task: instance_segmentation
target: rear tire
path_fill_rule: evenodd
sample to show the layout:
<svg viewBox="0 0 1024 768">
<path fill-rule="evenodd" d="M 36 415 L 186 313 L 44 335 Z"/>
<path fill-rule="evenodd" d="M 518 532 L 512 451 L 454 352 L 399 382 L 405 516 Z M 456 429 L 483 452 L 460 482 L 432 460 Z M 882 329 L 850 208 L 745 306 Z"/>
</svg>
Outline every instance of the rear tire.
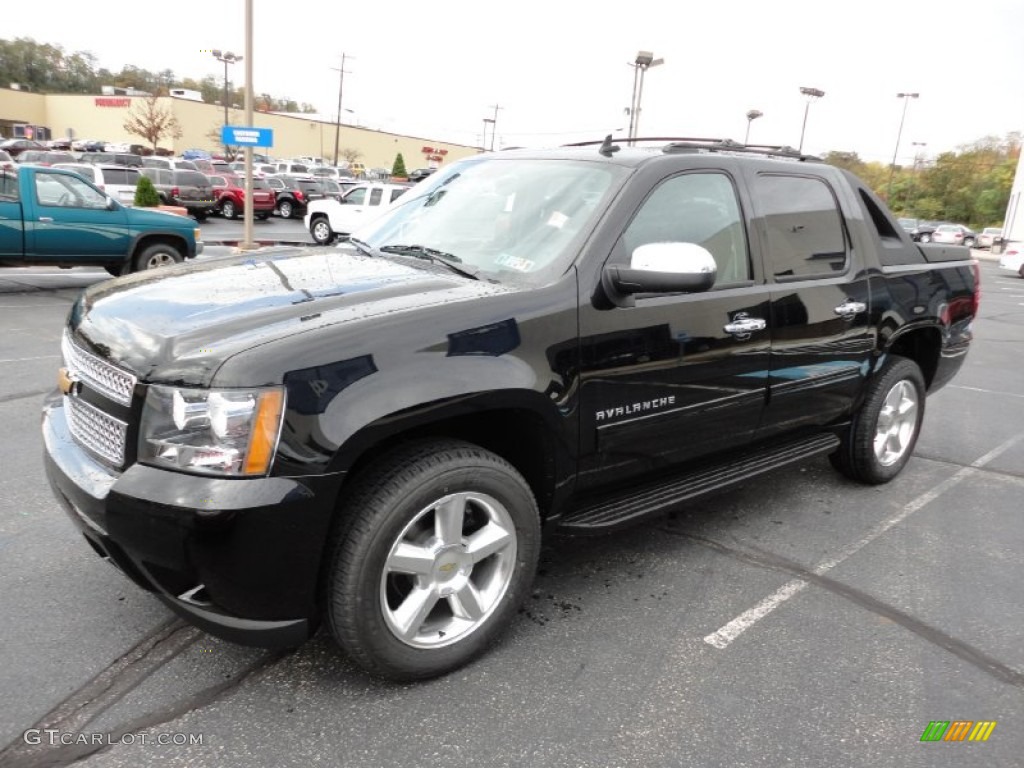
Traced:
<svg viewBox="0 0 1024 768">
<path fill-rule="evenodd" d="M 976 244 L 975 238 L 971 237 L 966 237 L 963 242 L 963 245 L 969 248 L 974 248 Z"/>
<path fill-rule="evenodd" d="M 167 243 L 155 243 L 141 250 L 135 257 L 133 261 L 133 271 L 141 271 L 168 266 L 183 261 L 183 255 L 176 247 Z"/>
<path fill-rule="evenodd" d="M 830 457 L 833 466 L 846 476 L 859 482 L 872 485 L 887 483 L 899 474 L 908 461 L 914 449 L 924 415 L 926 392 L 924 378 L 917 364 L 906 358 L 892 356 L 870 384 L 864 400 L 840 446 Z"/>
<path fill-rule="evenodd" d="M 221 212 L 222 216 L 227 219 L 233 219 L 236 217 L 237 213 L 234 203 L 230 200 L 226 200 L 222 203 Z"/>
<path fill-rule="evenodd" d="M 291 219 L 294 213 L 294 206 L 290 201 L 286 200 L 280 203 L 278 207 L 278 212 L 281 217 L 285 219 Z"/>
<path fill-rule="evenodd" d="M 494 641 L 514 617 L 533 580 L 539 554 L 540 520 L 532 490 L 517 470 L 500 457 L 475 445 L 451 439 L 415 442 L 384 457 L 359 477 L 343 501 L 340 513 L 346 516 L 335 534 L 326 586 L 327 623 L 335 639 L 354 661 L 370 673 L 395 680 L 417 680 L 444 674 L 469 662 Z"/>
<path fill-rule="evenodd" d="M 923 243 L 930 243 L 932 239 L 932 235 L 925 233 L 927 234 L 922 234 L 920 237 L 920 242 Z"/>
</svg>

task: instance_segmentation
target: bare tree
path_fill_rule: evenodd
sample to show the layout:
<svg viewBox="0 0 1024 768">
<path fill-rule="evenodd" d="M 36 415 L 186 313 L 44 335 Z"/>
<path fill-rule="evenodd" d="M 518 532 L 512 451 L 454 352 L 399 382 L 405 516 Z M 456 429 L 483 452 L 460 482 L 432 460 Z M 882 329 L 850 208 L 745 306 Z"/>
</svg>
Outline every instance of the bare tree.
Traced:
<svg viewBox="0 0 1024 768">
<path fill-rule="evenodd" d="M 342 148 L 339 152 L 340 156 L 350 163 L 353 163 L 360 159 L 363 155 L 362 151 L 352 148 Z"/>
<path fill-rule="evenodd" d="M 168 108 L 160 106 L 158 96 L 151 96 L 141 99 L 141 105 L 134 108 L 128 115 L 123 124 L 124 130 L 131 134 L 139 136 L 150 142 L 155 152 L 160 140 L 165 137 L 176 139 L 182 137 L 182 129 L 176 118 Z"/>
</svg>

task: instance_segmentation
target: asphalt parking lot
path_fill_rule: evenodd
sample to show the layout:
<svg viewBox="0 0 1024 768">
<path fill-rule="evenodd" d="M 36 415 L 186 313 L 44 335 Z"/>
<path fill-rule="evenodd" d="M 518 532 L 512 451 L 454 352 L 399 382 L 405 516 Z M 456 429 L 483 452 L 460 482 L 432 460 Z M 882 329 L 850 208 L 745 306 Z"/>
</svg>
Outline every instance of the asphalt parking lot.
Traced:
<svg viewBox="0 0 1024 768">
<path fill-rule="evenodd" d="M 288 765 L 395 766 L 873 766 L 1020 766 L 1024 745 L 1024 504 L 1024 280 L 999 274 L 988 260 L 982 264 L 982 306 L 969 359 L 954 382 L 928 399 L 924 430 L 908 469 L 888 486 L 863 487 L 844 480 L 823 459 L 770 475 L 615 536 L 547 541 L 534 593 L 505 639 L 478 662 L 443 679 L 412 685 L 381 683 L 356 670 L 322 633 L 296 651 L 273 653 L 226 644 L 184 624 L 91 552 L 54 502 L 42 473 L 39 403 L 56 378 L 62 322 L 79 289 L 108 276 L 99 270 L 7 269 L 0 271 L 0 547 L 0 766 L 235 766 Z M 995 721 L 986 742 L 921 742 L 931 721 Z M 203 232 L 211 243 L 213 231 L 242 224 L 210 221 Z M 230 250 L 212 245 L 203 258 Z M 295 226 L 275 219 L 266 227 Z"/>
</svg>

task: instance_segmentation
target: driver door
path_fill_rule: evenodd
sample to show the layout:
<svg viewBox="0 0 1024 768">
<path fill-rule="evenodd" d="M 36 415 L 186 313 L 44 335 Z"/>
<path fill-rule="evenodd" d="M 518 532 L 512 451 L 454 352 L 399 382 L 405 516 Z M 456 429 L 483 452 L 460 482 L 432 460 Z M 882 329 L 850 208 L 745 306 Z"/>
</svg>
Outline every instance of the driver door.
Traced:
<svg viewBox="0 0 1024 768">
<path fill-rule="evenodd" d="M 769 294 L 759 267 L 751 257 L 739 189 L 733 178 L 721 170 L 680 173 L 662 180 L 645 199 L 615 245 L 607 264 L 627 264 L 635 247 L 655 242 L 686 242 L 701 245 L 716 259 L 717 275 L 714 286 L 704 293 L 636 294 L 634 304 L 602 307 L 581 301 L 580 320 L 582 374 L 580 420 L 580 489 L 622 480 L 723 451 L 739 450 L 752 439 L 765 408 L 770 345 Z M 756 329 L 743 333 L 744 321 L 752 320 Z"/>
<path fill-rule="evenodd" d="M 38 170 L 35 174 L 33 188 L 25 192 L 34 195 L 35 216 L 31 222 L 26 221 L 26 228 L 31 228 L 33 251 L 39 262 L 52 261 L 66 261 L 69 257 L 81 259 L 85 263 L 103 263 L 123 256 L 128 250 L 131 238 L 126 210 L 116 203 L 111 206 L 110 198 L 74 173 Z"/>
</svg>

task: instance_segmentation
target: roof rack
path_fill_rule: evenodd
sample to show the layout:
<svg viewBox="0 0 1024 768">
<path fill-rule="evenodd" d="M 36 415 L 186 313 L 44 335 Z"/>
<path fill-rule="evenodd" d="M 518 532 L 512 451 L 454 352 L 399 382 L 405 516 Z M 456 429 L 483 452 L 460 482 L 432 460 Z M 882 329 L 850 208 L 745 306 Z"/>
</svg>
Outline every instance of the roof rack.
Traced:
<svg viewBox="0 0 1024 768">
<path fill-rule="evenodd" d="M 745 153 L 803 161 L 820 161 L 819 157 L 803 154 L 795 148 L 784 145 L 755 145 L 743 144 L 727 138 L 687 137 L 660 137 L 614 138 L 609 136 L 604 139 L 571 143 L 562 146 L 569 147 L 601 146 L 601 153 L 605 154 L 618 148 L 611 149 L 612 144 L 655 143 L 666 143 L 662 148 L 663 153 L 710 152 Z"/>
</svg>

